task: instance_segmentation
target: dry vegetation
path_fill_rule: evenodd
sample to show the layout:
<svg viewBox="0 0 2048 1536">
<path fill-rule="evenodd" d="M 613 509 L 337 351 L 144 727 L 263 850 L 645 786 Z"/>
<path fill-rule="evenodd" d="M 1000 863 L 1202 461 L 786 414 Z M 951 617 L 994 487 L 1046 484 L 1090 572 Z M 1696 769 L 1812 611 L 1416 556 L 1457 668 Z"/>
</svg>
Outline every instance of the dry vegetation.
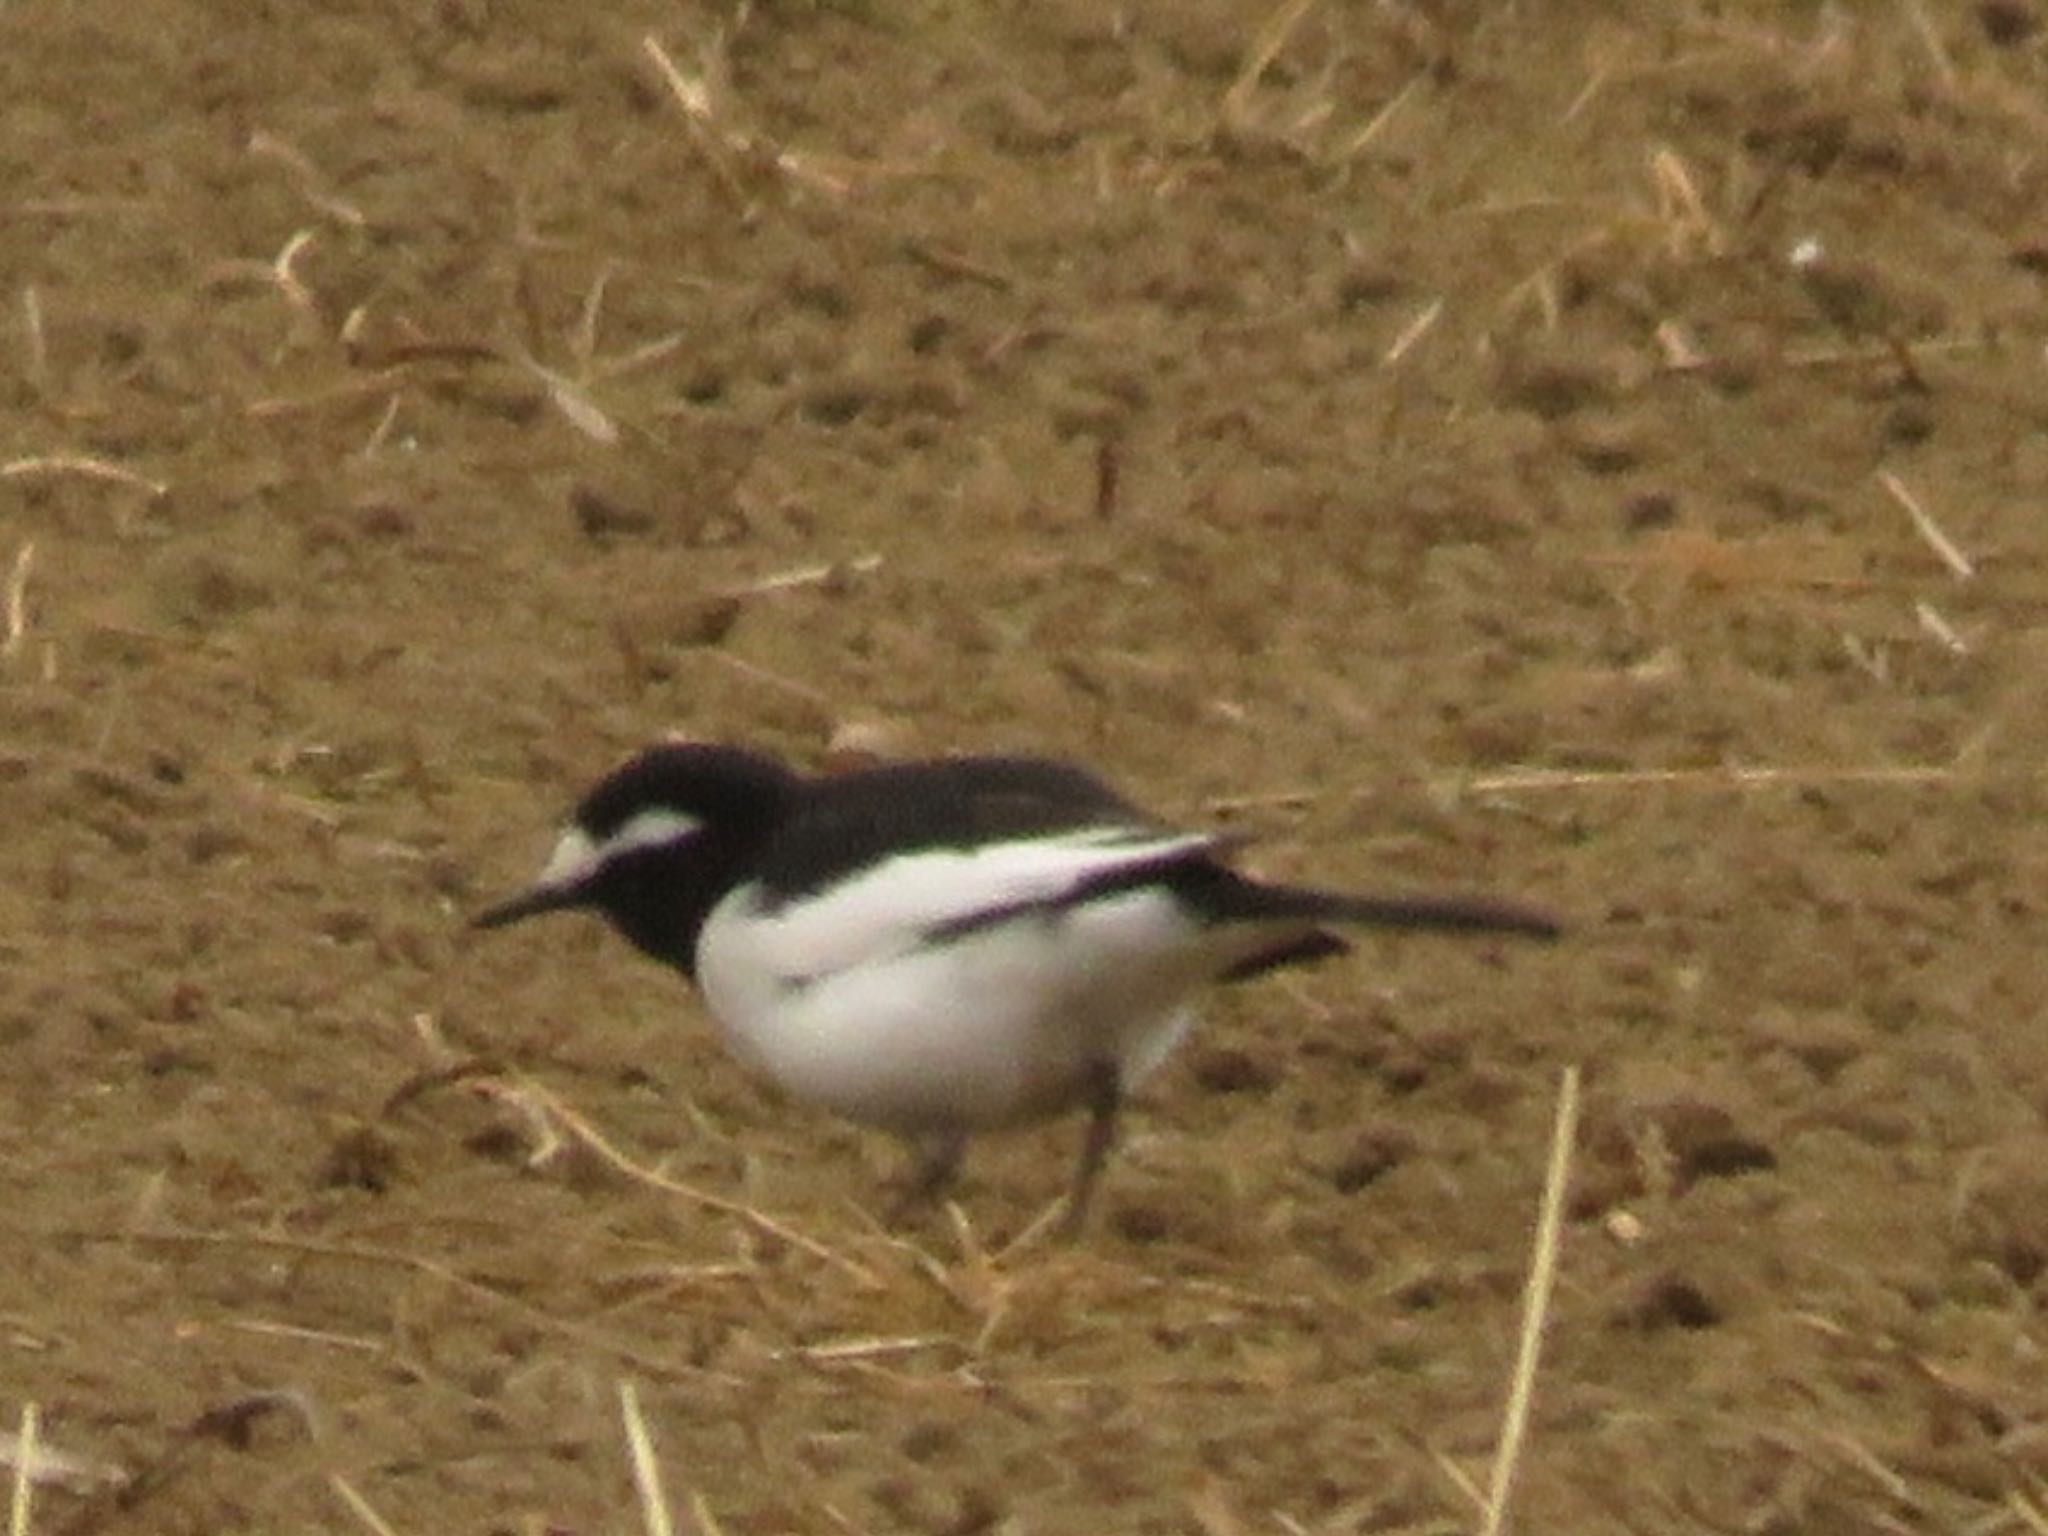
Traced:
<svg viewBox="0 0 2048 1536">
<path fill-rule="evenodd" d="M 2048 638 L 2048 14 L 2036 0 L 1848 5 L 1194 0 L 1186 5 L 554 4 L 525 0 L 269 8 L 20 1 L 0 9 L 0 781 L 9 811 L 0 980 L 0 1400 L 14 1536 L 192 1532 L 826 1532 L 2048 1532 L 2048 1058 L 2040 991 Z M 685 996 L 590 925 L 472 947 L 462 916 L 525 873 L 570 793 L 662 730 L 748 739 L 798 756 L 1019 745 L 1089 758 L 1163 811 L 1255 830 L 1269 864 L 1335 882 L 1499 886 L 1570 910 L 1576 934 L 1551 955 L 1409 942 L 1219 1000 L 1212 1026 L 1145 1104 L 1087 1242 L 1046 1236 L 1072 1127 L 979 1148 L 957 1207 L 901 1233 L 872 1216 L 889 1149 L 773 1099 L 726 1059 Z"/>
</svg>

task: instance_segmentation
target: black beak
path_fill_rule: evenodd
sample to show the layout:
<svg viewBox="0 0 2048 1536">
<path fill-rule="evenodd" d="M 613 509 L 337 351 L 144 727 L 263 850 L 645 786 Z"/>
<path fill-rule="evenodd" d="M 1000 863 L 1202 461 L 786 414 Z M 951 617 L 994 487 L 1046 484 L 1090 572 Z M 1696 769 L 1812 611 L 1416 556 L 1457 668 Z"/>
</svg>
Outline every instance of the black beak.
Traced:
<svg viewBox="0 0 2048 1536">
<path fill-rule="evenodd" d="M 586 896 L 575 886 L 561 887 L 537 886 L 489 907 L 475 915 L 470 922 L 473 927 L 485 929 L 498 928 L 526 918 L 554 911 L 564 910 L 585 904 Z"/>
</svg>

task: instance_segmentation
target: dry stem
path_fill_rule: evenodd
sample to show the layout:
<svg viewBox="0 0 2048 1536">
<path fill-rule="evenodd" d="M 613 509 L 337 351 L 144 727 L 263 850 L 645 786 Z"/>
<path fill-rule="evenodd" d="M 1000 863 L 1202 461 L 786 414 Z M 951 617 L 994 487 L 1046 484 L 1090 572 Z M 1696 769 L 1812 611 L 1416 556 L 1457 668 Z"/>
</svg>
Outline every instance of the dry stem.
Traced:
<svg viewBox="0 0 2048 1536">
<path fill-rule="evenodd" d="M 1578 1116 L 1579 1072 L 1576 1064 L 1563 1071 L 1532 1265 L 1524 1296 L 1523 1322 L 1512 1386 L 1504 1415 L 1502 1434 L 1493 1468 L 1485 1515 L 1480 1528 L 1482 1536 L 1497 1536 L 1506 1528 L 1508 1497 L 1527 1428 L 1543 1334 L 1553 1287 Z"/>
<path fill-rule="evenodd" d="M 741 1219 L 765 1235 L 798 1248 L 830 1264 L 867 1287 L 879 1287 L 880 1281 L 870 1269 L 758 1209 L 672 1178 L 638 1164 L 612 1145 L 592 1124 L 549 1091 L 532 1082 L 521 1083 L 522 1093 L 552 1116 L 559 1125 L 613 1169 L 638 1182 L 685 1199 L 704 1208 Z"/>
<path fill-rule="evenodd" d="M 251 133 L 247 145 L 249 153 L 278 160 L 289 168 L 299 181 L 301 195 L 314 207 L 350 227 L 361 229 L 368 221 L 360 208 L 326 190 L 326 179 L 309 158 L 295 146 L 279 137 L 260 129 Z"/>
<path fill-rule="evenodd" d="M 39 1409 L 37 1403 L 30 1401 L 22 1408 L 13 1490 L 11 1502 L 10 1536 L 28 1536 L 32 1511 L 33 1493 L 38 1456 Z"/>
<path fill-rule="evenodd" d="M 39 390 L 46 386 L 48 374 L 48 346 L 39 292 L 33 284 L 24 285 L 21 298 L 24 326 L 28 340 L 29 370 L 30 379 Z"/>
<path fill-rule="evenodd" d="M 674 1536 L 674 1526 L 663 1487 L 660 1468 L 638 1399 L 637 1389 L 630 1380 L 621 1380 L 618 1385 L 621 1412 L 635 1483 L 647 1536 Z"/>
<path fill-rule="evenodd" d="M 1907 513 L 1921 537 L 1960 581 L 1975 577 L 1977 569 L 1908 487 L 1892 471 L 1878 471 L 1877 478 L 1880 484 Z"/>
<path fill-rule="evenodd" d="M 59 454 L 22 458 L 0 463 L 0 476 L 9 478 L 40 474 L 71 473 L 130 486 L 145 491 L 155 499 L 165 496 L 169 489 L 167 484 L 149 479 L 121 466 L 88 456 Z"/>
<path fill-rule="evenodd" d="M 367 1500 L 343 1474 L 335 1472 L 328 1475 L 329 1484 L 360 1522 L 375 1536 L 398 1536 L 396 1530 L 371 1506 Z"/>
<path fill-rule="evenodd" d="M 2016 1488 L 2007 1494 L 2007 1507 L 2026 1528 L 2037 1536 L 2048 1536 L 2048 1514 Z"/>
<path fill-rule="evenodd" d="M 1221 114 L 1226 127 L 1241 132 L 1250 126 L 1252 97 L 1267 68 L 1318 0 L 1282 0 L 1281 4 L 1271 13 L 1248 51 L 1237 77 L 1223 98 Z"/>
<path fill-rule="evenodd" d="M 1421 72 L 1412 77 L 1345 143 L 1334 158 L 1342 163 L 1358 158 L 1376 140 L 1410 99 L 1425 77 Z"/>
<path fill-rule="evenodd" d="M 769 575 L 730 590 L 729 595 L 736 598 L 749 598 L 794 589 L 835 583 L 851 576 L 873 572 L 885 562 L 880 553 L 868 553 L 844 560 L 805 566 Z"/>
<path fill-rule="evenodd" d="M 1476 793 L 1524 793 L 1582 789 L 1661 787 L 1728 790 L 1849 784 L 1917 785 L 1955 780 L 1958 770 L 1946 765 L 1880 765 L 1864 767 L 1789 767 L 1732 765 L 1697 769 L 1600 770 L 1516 769 L 1454 781 L 1457 787 Z"/>
<path fill-rule="evenodd" d="M 79 1494 L 123 1486 L 131 1481 L 129 1472 L 117 1464 L 61 1451 L 40 1438 L 40 1432 L 30 1435 L 28 1419 L 37 1406 L 31 1403 L 24 1408 L 23 1433 L 0 1432 L 0 1465 L 13 1468 L 17 1484 L 24 1480 L 30 1483 L 57 1483 Z"/>
<path fill-rule="evenodd" d="M 288 1237 L 266 1233 L 167 1228 L 105 1228 L 60 1227 L 43 1234 L 47 1240 L 58 1241 L 208 1247 L 243 1247 L 399 1268 L 429 1277 L 465 1295 L 501 1307 L 540 1331 L 567 1338 L 658 1377 L 737 1384 L 736 1378 L 649 1355 L 577 1319 L 562 1317 L 429 1257 L 375 1245 Z"/>
<path fill-rule="evenodd" d="M 726 94 L 723 56 L 716 46 L 699 50 L 703 71 L 695 76 L 685 73 L 652 34 L 642 37 L 643 49 L 682 108 L 688 127 L 724 189 L 743 210 L 751 211 L 752 203 L 734 165 L 745 158 L 763 161 L 799 185 L 838 196 L 851 189 L 845 161 L 840 172 L 828 171 L 817 157 L 769 143 L 740 128 L 719 122 L 718 97 Z"/>
<path fill-rule="evenodd" d="M 1439 296 L 1425 306 L 1398 334 L 1385 351 L 1381 360 L 1383 366 L 1390 366 L 1398 362 L 1436 323 L 1442 314 L 1445 300 Z"/>
<path fill-rule="evenodd" d="M 0 657 L 11 657 L 18 652 L 27 632 L 27 588 L 36 548 L 34 541 L 26 541 L 18 552 L 6 585 L 5 598 L 5 636 L 0 641 Z"/>
</svg>

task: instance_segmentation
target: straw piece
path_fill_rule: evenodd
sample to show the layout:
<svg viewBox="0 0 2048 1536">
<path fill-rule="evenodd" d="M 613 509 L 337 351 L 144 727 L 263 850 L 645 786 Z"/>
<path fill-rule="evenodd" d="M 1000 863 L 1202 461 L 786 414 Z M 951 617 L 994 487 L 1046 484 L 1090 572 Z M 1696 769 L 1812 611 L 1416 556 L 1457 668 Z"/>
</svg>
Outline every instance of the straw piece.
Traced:
<svg viewBox="0 0 2048 1536">
<path fill-rule="evenodd" d="M 1916 616 L 1922 629 L 1953 655 L 1970 655 L 1970 646 L 1943 614 L 1931 603 L 1923 599 L 1915 601 Z"/>
<path fill-rule="evenodd" d="M 337 1495 L 363 1525 L 376 1536 L 399 1536 L 394 1527 L 389 1524 L 342 1473 L 329 1473 L 328 1482 Z"/>
<path fill-rule="evenodd" d="M 736 1386 L 738 1379 L 709 1369 L 659 1358 L 577 1319 L 557 1315 L 508 1291 L 463 1273 L 431 1257 L 374 1245 L 288 1237 L 257 1232 L 233 1232 L 208 1230 L 64 1227 L 46 1233 L 47 1238 L 81 1242 L 217 1247 L 244 1247 L 391 1267 L 425 1275 L 466 1296 L 503 1309 L 541 1331 L 559 1335 L 629 1363 L 644 1372 L 667 1379 L 684 1378 Z"/>
<path fill-rule="evenodd" d="M 2007 1494 L 2006 1505 L 2016 1518 L 2037 1536 L 2048 1536 L 2048 1514 L 2016 1488 Z"/>
<path fill-rule="evenodd" d="M 1333 158 L 1338 161 L 1347 162 L 1358 157 L 1378 138 L 1413 95 L 1425 78 L 1425 73 L 1418 73 L 1409 79 L 1339 150 Z"/>
<path fill-rule="evenodd" d="M 6 584 L 5 595 L 5 637 L 0 639 L 0 657 L 12 657 L 19 649 L 27 633 L 27 588 L 36 548 L 34 541 L 26 541 L 18 552 Z"/>
<path fill-rule="evenodd" d="M 698 1536 L 725 1536 L 724 1527 L 716 1518 L 702 1492 L 692 1489 L 690 1496 L 690 1513 L 697 1527 Z"/>
<path fill-rule="evenodd" d="M 854 575 L 866 574 L 880 568 L 885 557 L 878 553 L 869 553 L 838 561 L 815 564 L 771 574 L 731 590 L 730 596 L 742 598 L 760 596 L 793 589 L 836 583 Z"/>
<path fill-rule="evenodd" d="M 1856 784 L 1917 785 L 1953 781 L 1957 769 L 1941 765 L 1881 765 L 1854 767 L 1792 767 L 1731 765 L 1698 769 L 1605 770 L 1516 769 L 1454 781 L 1457 787 L 1476 793 L 1536 793 L 1583 789 L 1662 787 L 1727 790 Z"/>
<path fill-rule="evenodd" d="M 1722 255 L 1730 244 L 1718 221 L 1713 217 L 1684 160 L 1668 147 L 1660 147 L 1651 154 L 1650 166 L 1658 197 L 1660 219 L 1669 230 L 1669 245 L 1674 255 L 1684 255 L 1696 245 L 1710 255 Z"/>
<path fill-rule="evenodd" d="M 661 1471 L 639 1403 L 636 1386 L 629 1380 L 621 1380 L 618 1385 L 621 1412 L 636 1486 L 647 1536 L 674 1536 L 675 1529 L 662 1483 Z"/>
<path fill-rule="evenodd" d="M 569 422 L 588 437 L 605 446 L 617 445 L 621 435 L 617 425 L 589 394 L 582 384 L 543 364 L 522 350 L 515 350 L 509 354 L 514 362 L 531 373 L 541 382 L 551 401 Z"/>
<path fill-rule="evenodd" d="M 0 463 L 0 477 L 10 478 L 40 474 L 71 473 L 130 486 L 147 492 L 153 497 L 160 498 L 168 494 L 169 485 L 145 477 L 121 466 L 88 456 L 59 454 L 29 457 Z"/>
<path fill-rule="evenodd" d="M 17 1483 L 55 1483 L 81 1494 L 129 1484 L 132 1478 L 128 1470 L 114 1463 L 64 1452 L 41 1439 L 39 1431 L 30 1435 L 30 1417 L 37 1405 L 25 1406 L 21 1433 L 0 1432 L 0 1466 L 12 1467 Z M 23 1498 L 17 1486 L 16 1499 Z"/>
<path fill-rule="evenodd" d="M 831 1343 L 811 1344 L 770 1351 L 770 1358 L 779 1360 L 797 1358 L 816 1363 L 828 1363 L 916 1353 L 953 1344 L 953 1339 L 943 1335 L 912 1335 L 914 1336 L 854 1338 Z"/>
<path fill-rule="evenodd" d="M 1972 579 L 1976 574 L 1974 563 L 1961 550 L 1908 487 L 1891 471 L 1878 471 L 1877 480 L 1907 513 L 1924 541 L 1960 580 Z"/>
<path fill-rule="evenodd" d="M 1249 126 L 1251 98 L 1266 70 L 1319 0 L 1282 0 L 1281 4 L 1270 14 L 1248 52 L 1236 78 L 1222 100 L 1222 117 L 1225 125 L 1237 131 Z"/>
<path fill-rule="evenodd" d="M 15 1465 L 15 1476 L 11 1501 L 10 1536 L 28 1536 L 32 1512 L 33 1494 L 38 1464 L 38 1447 L 39 1412 L 37 1403 L 30 1401 L 22 1409 Z"/>
<path fill-rule="evenodd" d="M 28 370 L 31 381 L 40 389 L 47 384 L 49 356 L 42 306 L 38 289 L 32 283 L 23 287 L 21 298 L 24 328 L 27 336 L 29 361 Z"/>
<path fill-rule="evenodd" d="M 388 1347 L 381 1340 L 259 1318 L 230 1318 L 221 1325 L 237 1331 L 263 1336 L 279 1338 L 371 1354 L 384 1353 Z"/>
<path fill-rule="evenodd" d="M 709 91 L 703 77 L 686 75 L 651 33 L 642 38 L 642 47 L 683 111 L 685 123 L 724 192 L 736 203 L 745 206 L 750 199 L 731 162 L 734 146 L 744 151 L 745 145 L 731 146 L 728 135 L 720 133 L 714 124 Z"/>
<path fill-rule="evenodd" d="M 1552 1294 L 1578 1116 L 1579 1068 L 1572 1064 L 1562 1074 L 1550 1154 L 1531 1269 L 1524 1295 L 1523 1321 L 1514 1374 L 1493 1469 L 1481 1536 L 1497 1536 L 1506 1529 L 1508 1498 L 1525 1437 L 1546 1319 Z"/>
<path fill-rule="evenodd" d="M 554 1095 L 536 1083 L 527 1082 L 520 1085 L 528 1099 L 546 1111 L 565 1130 L 616 1171 L 646 1185 L 679 1196 L 706 1209 L 739 1218 L 766 1235 L 800 1249 L 828 1263 L 871 1289 L 881 1284 L 873 1271 L 811 1237 L 755 1208 L 645 1168 L 617 1149 L 589 1122 Z"/>
<path fill-rule="evenodd" d="M 1444 309 L 1444 298 L 1438 297 L 1425 306 L 1398 334 L 1383 354 L 1381 361 L 1383 366 L 1390 366 L 1398 362 L 1437 322 Z"/>
<path fill-rule="evenodd" d="M 363 228 L 368 222 L 361 208 L 329 191 L 326 184 L 327 179 L 302 151 L 280 137 L 259 129 L 252 132 L 247 143 L 248 153 L 277 160 L 291 170 L 298 181 L 301 194 L 312 206 L 353 228 Z"/>
</svg>

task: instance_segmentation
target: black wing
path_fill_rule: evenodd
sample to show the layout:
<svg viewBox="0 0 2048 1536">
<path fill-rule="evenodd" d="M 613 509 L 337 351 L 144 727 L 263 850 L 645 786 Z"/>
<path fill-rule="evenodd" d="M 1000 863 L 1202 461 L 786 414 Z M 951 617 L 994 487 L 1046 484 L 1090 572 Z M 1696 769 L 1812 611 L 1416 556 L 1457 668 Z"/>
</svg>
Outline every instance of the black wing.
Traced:
<svg viewBox="0 0 2048 1536">
<path fill-rule="evenodd" d="M 972 847 L 991 842 L 1086 828 L 1129 826 L 1137 837 L 1154 837 L 1165 828 L 1090 773 L 1066 763 L 1031 757 L 987 756 L 892 764 L 810 782 L 799 808 L 770 842 L 754 874 L 768 907 L 829 888 L 855 873 L 896 854 L 927 849 Z"/>
</svg>

